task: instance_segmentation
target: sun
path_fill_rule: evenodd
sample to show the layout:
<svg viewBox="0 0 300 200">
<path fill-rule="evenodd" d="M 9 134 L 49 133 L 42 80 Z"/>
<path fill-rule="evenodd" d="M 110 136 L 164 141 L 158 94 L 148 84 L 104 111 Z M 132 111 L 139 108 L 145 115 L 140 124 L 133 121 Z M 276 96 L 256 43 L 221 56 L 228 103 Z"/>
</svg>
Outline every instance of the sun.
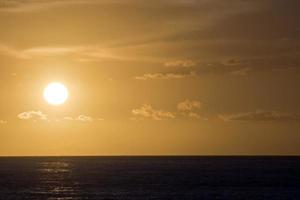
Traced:
<svg viewBox="0 0 300 200">
<path fill-rule="evenodd" d="M 48 103 L 52 105 L 57 106 L 64 104 L 67 100 L 69 96 L 69 92 L 67 88 L 64 84 L 57 82 L 51 82 L 53 83 L 49 83 L 44 90 L 44 98 L 46 101 Z"/>
</svg>

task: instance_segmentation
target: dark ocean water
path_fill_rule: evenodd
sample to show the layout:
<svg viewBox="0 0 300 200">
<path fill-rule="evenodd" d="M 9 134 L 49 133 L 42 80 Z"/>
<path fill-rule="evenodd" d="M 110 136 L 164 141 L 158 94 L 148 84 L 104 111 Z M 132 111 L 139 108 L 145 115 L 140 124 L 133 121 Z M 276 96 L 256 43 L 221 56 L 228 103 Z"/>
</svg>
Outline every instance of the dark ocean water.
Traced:
<svg viewBox="0 0 300 200">
<path fill-rule="evenodd" d="M 287 199 L 300 199 L 300 157 L 41 157 L 39 158 L 0 158 L 0 199 L 6 200 L 31 199 L 48 199 L 69 200 L 78 199 L 133 200 L 139 199 L 144 200 L 172 199 L 176 200 L 205 199 Z"/>
</svg>

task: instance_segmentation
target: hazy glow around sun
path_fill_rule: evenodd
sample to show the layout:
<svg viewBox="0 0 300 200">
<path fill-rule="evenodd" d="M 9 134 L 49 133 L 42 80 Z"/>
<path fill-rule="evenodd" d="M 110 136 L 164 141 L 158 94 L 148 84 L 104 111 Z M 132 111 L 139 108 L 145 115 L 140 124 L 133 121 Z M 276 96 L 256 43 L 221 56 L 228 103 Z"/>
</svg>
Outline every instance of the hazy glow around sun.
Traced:
<svg viewBox="0 0 300 200">
<path fill-rule="evenodd" d="M 54 82 L 49 84 L 48 84 L 44 90 L 44 98 L 46 101 L 48 103 L 52 105 L 57 106 L 62 104 L 65 103 L 69 96 L 69 93 L 67 87 L 63 84 L 58 82 Z"/>
</svg>

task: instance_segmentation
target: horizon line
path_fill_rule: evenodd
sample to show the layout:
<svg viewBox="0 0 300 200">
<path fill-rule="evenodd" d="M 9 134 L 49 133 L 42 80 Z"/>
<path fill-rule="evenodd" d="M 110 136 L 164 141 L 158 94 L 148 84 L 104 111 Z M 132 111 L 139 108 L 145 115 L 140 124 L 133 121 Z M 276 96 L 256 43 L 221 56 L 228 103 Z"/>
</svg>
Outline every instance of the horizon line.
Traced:
<svg viewBox="0 0 300 200">
<path fill-rule="evenodd" d="M 194 154 L 180 155 L 169 154 L 157 155 L 153 154 L 152 156 L 151 154 L 141 155 L 136 154 L 131 155 L 127 154 L 129 155 L 0 155 L 0 158 L 33 158 L 52 157 L 300 157 L 300 154 L 252 154 L 218 154 L 214 155 L 210 154 L 206 155 L 192 155 Z"/>
</svg>

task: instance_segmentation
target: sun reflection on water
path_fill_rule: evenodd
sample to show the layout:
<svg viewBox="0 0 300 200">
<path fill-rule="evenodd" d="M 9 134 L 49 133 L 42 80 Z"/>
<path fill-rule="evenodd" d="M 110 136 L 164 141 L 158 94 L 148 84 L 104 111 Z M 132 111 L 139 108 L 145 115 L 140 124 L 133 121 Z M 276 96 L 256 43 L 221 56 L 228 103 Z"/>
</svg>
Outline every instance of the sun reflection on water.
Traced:
<svg viewBox="0 0 300 200">
<path fill-rule="evenodd" d="M 50 197 L 49 199 L 58 199 L 62 200 L 71 199 L 76 199 L 79 195 L 79 189 L 78 185 L 72 178 L 72 168 L 70 162 L 60 161 L 49 161 L 45 162 L 39 162 L 37 167 L 39 183 L 36 187 L 34 193 L 38 196 L 43 197 L 41 196 Z"/>
</svg>

